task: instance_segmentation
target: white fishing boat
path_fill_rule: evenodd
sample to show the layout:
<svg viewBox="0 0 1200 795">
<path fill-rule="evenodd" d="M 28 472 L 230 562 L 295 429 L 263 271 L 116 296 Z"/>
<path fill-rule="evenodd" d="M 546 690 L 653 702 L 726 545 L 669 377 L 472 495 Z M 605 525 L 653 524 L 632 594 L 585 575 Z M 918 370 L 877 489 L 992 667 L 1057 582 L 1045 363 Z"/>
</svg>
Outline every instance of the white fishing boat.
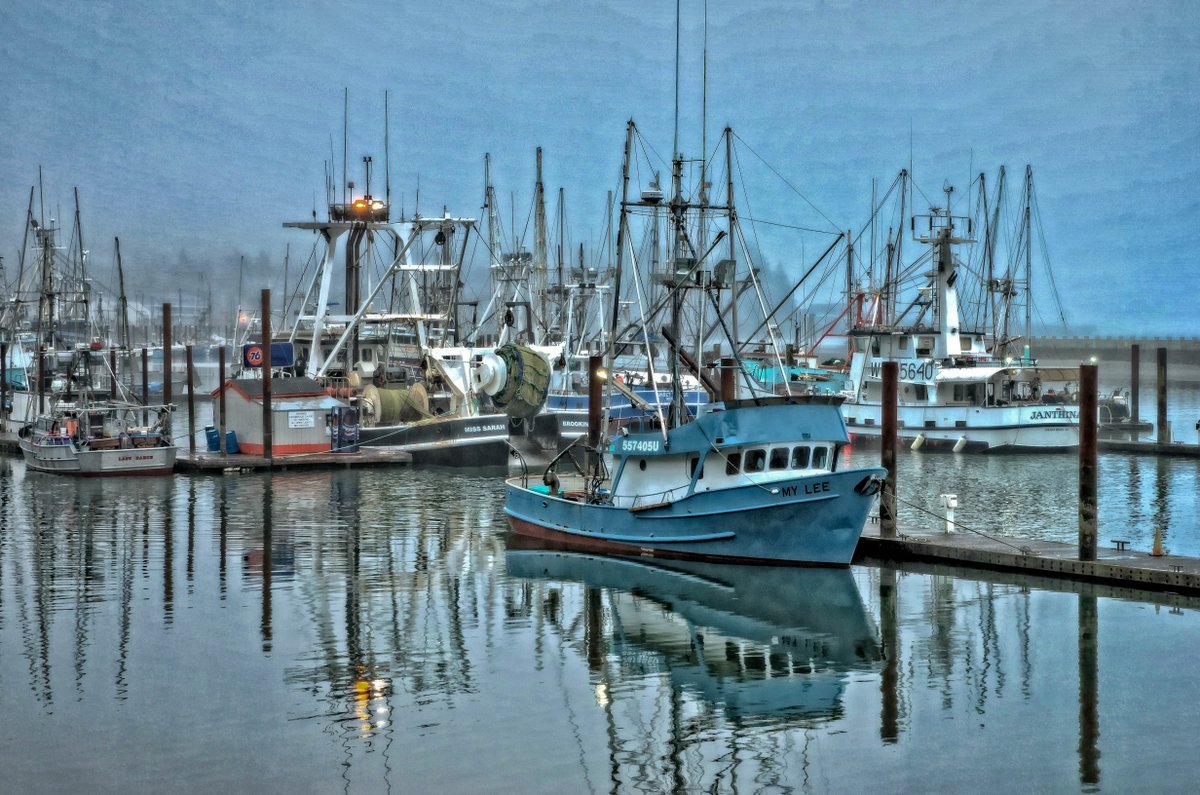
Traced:
<svg viewBox="0 0 1200 795">
<path fill-rule="evenodd" d="M 930 215 L 914 217 L 910 225 L 916 240 L 928 247 L 930 269 L 911 303 L 889 318 L 858 326 L 849 333 L 857 348 L 850 359 L 849 380 L 843 412 L 851 439 L 879 441 L 882 419 L 882 363 L 897 362 L 899 376 L 897 434 L 914 448 L 941 448 L 959 451 L 1049 451 L 1075 448 L 1079 443 L 1078 367 L 1042 367 L 1029 354 L 1029 344 L 1017 355 L 1000 355 L 987 331 L 965 329 L 958 288 L 961 265 L 954 246 L 971 242 L 971 218 L 952 215 L 948 209 L 934 208 Z"/>
<path fill-rule="evenodd" d="M 19 432 L 19 445 L 27 466 L 37 471 L 80 476 L 132 475 L 164 475 L 173 472 L 177 449 L 169 434 L 171 406 L 144 406 L 114 402 L 92 403 L 82 401 L 77 404 L 59 403 L 55 410 L 42 416 Z"/>
</svg>

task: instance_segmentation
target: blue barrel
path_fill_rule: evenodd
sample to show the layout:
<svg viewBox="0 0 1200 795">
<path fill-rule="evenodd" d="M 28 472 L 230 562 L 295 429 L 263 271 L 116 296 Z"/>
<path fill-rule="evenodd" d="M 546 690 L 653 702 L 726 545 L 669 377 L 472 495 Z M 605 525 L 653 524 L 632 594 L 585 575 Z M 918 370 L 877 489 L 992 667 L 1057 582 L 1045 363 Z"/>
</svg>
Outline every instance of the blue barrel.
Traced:
<svg viewBox="0 0 1200 795">
<path fill-rule="evenodd" d="M 226 453 L 231 454 L 236 454 L 240 452 L 237 441 L 236 433 L 233 431 L 227 431 L 226 436 Z"/>
<path fill-rule="evenodd" d="M 206 426 L 205 431 L 208 452 L 219 452 L 219 448 L 220 438 L 218 430 L 213 426 Z"/>
</svg>

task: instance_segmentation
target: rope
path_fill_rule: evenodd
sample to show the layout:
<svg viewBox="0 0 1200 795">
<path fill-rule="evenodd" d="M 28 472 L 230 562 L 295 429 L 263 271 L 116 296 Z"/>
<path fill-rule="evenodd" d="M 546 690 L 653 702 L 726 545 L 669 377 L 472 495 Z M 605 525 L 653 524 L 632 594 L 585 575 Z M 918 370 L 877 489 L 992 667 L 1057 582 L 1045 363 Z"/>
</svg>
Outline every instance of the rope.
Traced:
<svg viewBox="0 0 1200 795">
<path fill-rule="evenodd" d="M 969 527 L 956 521 L 949 522 L 957 528 L 973 533 L 1015 550 L 1023 555 L 1027 555 L 1032 554 L 1032 550 L 1027 546 L 1019 546 L 1007 542 L 1000 538 Z M 938 519 L 945 521 L 945 516 L 933 512 L 923 507 L 911 502 L 901 499 L 898 495 L 894 495 L 896 502 Z"/>
</svg>

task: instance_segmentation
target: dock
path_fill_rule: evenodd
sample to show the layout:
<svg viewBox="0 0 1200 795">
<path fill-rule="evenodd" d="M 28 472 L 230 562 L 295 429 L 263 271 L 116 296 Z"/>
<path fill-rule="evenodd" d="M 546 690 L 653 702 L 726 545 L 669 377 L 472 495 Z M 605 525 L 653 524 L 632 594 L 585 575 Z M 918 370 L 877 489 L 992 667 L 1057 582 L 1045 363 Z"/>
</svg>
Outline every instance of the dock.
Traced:
<svg viewBox="0 0 1200 795">
<path fill-rule="evenodd" d="M 1105 439 L 1100 439 L 1097 443 L 1098 449 L 1103 452 L 1120 453 L 1139 455 L 1147 455 L 1200 458 L 1200 444 L 1190 444 L 1179 442 L 1162 443 L 1154 441 L 1136 441 Z"/>
<path fill-rule="evenodd" d="M 306 468 L 357 468 L 367 466 L 402 465 L 412 464 L 412 456 L 409 452 L 384 448 L 361 448 L 355 452 L 330 452 L 277 456 L 269 460 L 260 455 L 251 455 L 242 453 L 222 455 L 218 453 L 200 452 L 190 454 L 182 450 L 178 453 L 175 468 L 177 472 L 205 474 L 216 474 L 227 471 L 281 471 Z"/>
<path fill-rule="evenodd" d="M 882 538 L 879 524 L 869 523 L 861 536 L 854 561 L 920 562 L 1014 572 L 1148 591 L 1172 592 L 1200 596 L 1200 558 L 1171 555 L 1153 556 L 1146 552 L 1128 549 L 1126 542 L 1113 539 L 1112 543 L 1123 548 L 1098 547 L 1095 561 L 1079 561 L 1078 546 L 1067 543 L 937 530 L 899 528 L 895 538 Z"/>
<path fill-rule="evenodd" d="M 202 474 L 217 474 L 227 471 L 281 471 L 310 468 L 351 468 L 411 464 L 413 456 L 409 452 L 384 448 L 361 447 L 357 452 L 325 452 L 275 456 L 269 461 L 262 456 L 238 453 L 222 455 L 218 453 L 198 452 L 194 455 L 183 449 L 178 450 L 175 466 L 175 472 Z M 21 455 L 17 435 L 9 433 L 0 433 L 0 454 Z"/>
</svg>

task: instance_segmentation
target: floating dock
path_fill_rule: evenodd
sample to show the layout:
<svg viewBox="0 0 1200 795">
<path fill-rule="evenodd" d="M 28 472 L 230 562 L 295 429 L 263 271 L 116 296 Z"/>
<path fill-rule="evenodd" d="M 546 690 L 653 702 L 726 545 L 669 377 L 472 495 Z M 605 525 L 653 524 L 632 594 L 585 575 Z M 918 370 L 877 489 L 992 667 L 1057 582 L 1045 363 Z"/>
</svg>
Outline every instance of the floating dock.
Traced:
<svg viewBox="0 0 1200 795">
<path fill-rule="evenodd" d="M 384 448 L 361 448 L 355 452 L 333 452 L 275 456 L 269 460 L 260 455 L 239 454 L 228 454 L 223 456 L 219 453 L 199 452 L 193 455 L 181 450 L 177 457 L 175 468 L 177 472 L 212 474 L 228 471 L 280 471 L 305 468 L 355 468 L 367 466 L 406 465 L 412 462 L 412 453 Z"/>
<path fill-rule="evenodd" d="M 412 464 L 412 455 L 407 452 L 383 448 L 370 448 L 364 447 L 355 452 L 325 452 L 275 456 L 269 461 L 262 456 L 243 454 L 228 454 L 223 456 L 219 453 L 199 452 L 193 455 L 183 448 L 178 451 L 175 466 L 175 472 L 207 474 L 214 474 L 226 471 L 281 471 L 306 468 L 353 468 L 369 466 L 402 465 Z M 0 454 L 21 455 L 17 435 L 8 433 L 0 433 Z"/>
<path fill-rule="evenodd" d="M 899 528 L 895 538 L 882 538 L 879 524 L 871 523 L 866 527 L 857 547 L 855 560 L 914 561 L 1024 573 L 1144 590 L 1200 595 L 1200 559 L 1173 555 L 1153 556 L 1146 552 L 1128 549 L 1125 541 L 1109 540 L 1120 547 L 1097 547 L 1097 560 L 1081 562 L 1076 544 L 998 536 L 986 536 L 971 532 L 948 532 L 936 530 Z"/>
<path fill-rule="evenodd" d="M 1106 439 L 1100 439 L 1097 443 L 1098 449 L 1102 452 L 1123 453 L 1127 454 L 1184 457 L 1200 458 L 1200 444 L 1187 444 L 1179 442 L 1163 443 L 1152 441 L 1133 441 Z"/>
</svg>

